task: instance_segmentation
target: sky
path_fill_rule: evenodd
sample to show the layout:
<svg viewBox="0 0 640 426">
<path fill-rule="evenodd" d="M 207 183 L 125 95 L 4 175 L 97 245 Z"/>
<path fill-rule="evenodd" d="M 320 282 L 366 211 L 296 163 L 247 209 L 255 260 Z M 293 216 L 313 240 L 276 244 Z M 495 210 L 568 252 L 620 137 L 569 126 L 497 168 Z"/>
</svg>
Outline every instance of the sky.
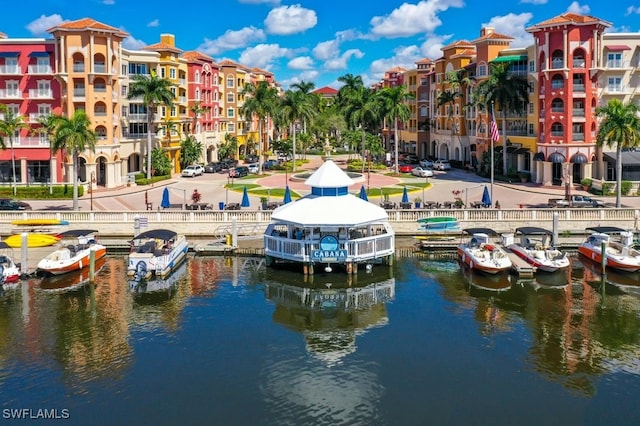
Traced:
<svg viewBox="0 0 640 426">
<path fill-rule="evenodd" d="M 425 0 L 421 1 L 379 0 L 228 0 L 198 1 L 184 0 L 175 2 L 152 0 L 28 0 L 28 7 L 18 7 L 16 2 L 0 0 L 11 4 L 0 19 L 0 30 L 12 38 L 50 37 L 46 30 L 64 21 L 91 18 L 127 32 L 129 36 L 123 44 L 126 48 L 135 50 L 159 42 L 161 34 L 174 34 L 178 49 L 202 51 L 218 61 L 228 59 L 250 67 L 257 67 L 271 72 L 285 89 L 301 81 L 314 83 L 316 88 L 330 86 L 337 89 L 341 86 L 338 78 L 347 74 L 360 75 L 367 86 L 381 80 L 386 71 L 398 66 L 410 69 L 415 68 L 415 61 L 424 58 L 436 59 L 442 56 L 442 47 L 459 40 L 473 41 L 478 38 L 482 27 L 493 27 L 497 32 L 514 37 L 512 48 L 531 45 L 532 39 L 526 28 L 566 12 L 591 15 L 611 23 L 610 32 L 640 32 L 640 0 L 622 0 L 623 5 L 614 7 L 602 0 L 587 2 L 552 0 Z"/>
</svg>

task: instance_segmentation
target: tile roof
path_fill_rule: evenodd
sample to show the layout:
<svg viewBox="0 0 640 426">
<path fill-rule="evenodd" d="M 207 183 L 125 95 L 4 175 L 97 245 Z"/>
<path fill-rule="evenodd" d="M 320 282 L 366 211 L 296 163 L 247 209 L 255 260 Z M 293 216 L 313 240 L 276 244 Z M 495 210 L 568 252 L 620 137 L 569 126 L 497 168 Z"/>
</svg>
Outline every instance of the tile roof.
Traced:
<svg viewBox="0 0 640 426">
<path fill-rule="evenodd" d="M 336 95 L 338 92 L 339 91 L 329 86 L 326 86 L 322 87 L 313 91 L 313 93 L 317 93 L 323 95 Z"/>
<path fill-rule="evenodd" d="M 112 32 L 122 37 L 127 37 L 129 34 L 119 29 L 102 23 L 90 18 L 84 18 L 79 20 L 71 21 L 66 21 L 54 27 L 50 28 L 46 31 L 50 33 L 57 30 L 87 30 L 91 29 L 96 30 Z"/>
<path fill-rule="evenodd" d="M 441 48 L 440 50 L 443 51 L 454 48 L 471 48 L 475 47 L 469 42 L 465 40 L 459 40 Z"/>
<path fill-rule="evenodd" d="M 142 50 L 163 51 L 170 51 L 175 53 L 179 53 L 184 52 L 180 49 L 179 49 L 172 45 L 164 42 L 161 42 L 143 47 Z"/>
<path fill-rule="evenodd" d="M 606 21 L 597 18 L 589 15 L 583 15 L 572 13 L 565 13 L 552 18 L 537 24 L 526 29 L 529 30 L 538 28 L 542 28 L 550 26 L 560 25 L 575 24 L 579 25 L 582 24 L 602 24 L 608 27 L 612 25 Z"/>
<path fill-rule="evenodd" d="M 214 58 L 211 57 L 203 53 L 196 51 L 186 51 L 181 54 L 181 58 L 183 58 L 189 61 L 206 61 L 215 62 Z"/>
<path fill-rule="evenodd" d="M 481 41 L 496 40 L 514 40 L 514 37 L 494 32 L 491 32 L 472 41 L 473 44 L 477 43 Z"/>
</svg>

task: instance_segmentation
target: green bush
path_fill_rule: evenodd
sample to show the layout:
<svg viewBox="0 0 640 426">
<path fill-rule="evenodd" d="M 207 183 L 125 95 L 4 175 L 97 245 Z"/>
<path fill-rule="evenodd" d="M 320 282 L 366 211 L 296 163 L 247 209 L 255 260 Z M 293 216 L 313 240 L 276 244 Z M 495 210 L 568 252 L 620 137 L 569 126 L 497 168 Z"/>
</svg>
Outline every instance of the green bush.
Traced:
<svg viewBox="0 0 640 426">
<path fill-rule="evenodd" d="M 592 184 L 592 179 L 588 178 L 583 178 L 580 183 L 581 183 L 581 185 L 585 187 L 589 187 L 590 188 Z"/>
<path fill-rule="evenodd" d="M 612 194 L 612 190 L 615 184 L 606 182 L 607 183 L 603 183 L 602 188 L 602 194 L 605 195 L 610 195 Z"/>
<path fill-rule="evenodd" d="M 170 179 L 171 175 L 154 176 L 149 179 L 146 179 L 146 176 L 142 174 L 136 174 L 136 179 L 135 181 L 137 185 L 147 185 L 165 180 Z"/>
<path fill-rule="evenodd" d="M 621 181 L 621 194 L 627 196 L 625 195 L 629 195 L 630 191 L 631 191 L 632 183 L 631 181 L 630 181 L 625 180 Z"/>
<path fill-rule="evenodd" d="M 4 186 L 0 187 L 0 197 L 4 198 L 29 199 L 33 200 L 38 199 L 73 199 L 73 184 L 61 184 L 53 185 L 51 189 L 48 184 L 42 184 L 40 185 L 20 186 L 16 188 L 16 196 L 13 195 L 13 188 L 10 186 Z M 78 196 L 80 197 L 84 195 L 84 187 L 80 184 L 78 187 Z"/>
</svg>

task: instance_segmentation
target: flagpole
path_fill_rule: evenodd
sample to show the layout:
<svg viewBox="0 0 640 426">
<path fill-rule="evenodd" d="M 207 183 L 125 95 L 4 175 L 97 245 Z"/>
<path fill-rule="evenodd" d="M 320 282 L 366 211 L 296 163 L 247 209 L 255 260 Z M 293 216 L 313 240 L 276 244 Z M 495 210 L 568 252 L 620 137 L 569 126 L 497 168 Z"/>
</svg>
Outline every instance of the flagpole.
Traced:
<svg viewBox="0 0 640 426">
<path fill-rule="evenodd" d="M 494 195 L 493 191 L 494 185 L 494 139 L 492 135 L 490 137 L 490 155 L 491 159 L 490 164 L 490 194 L 492 202 L 494 202 Z M 490 119 L 494 120 L 495 115 L 494 114 L 494 104 L 492 101 L 491 106 L 491 115 Z"/>
</svg>

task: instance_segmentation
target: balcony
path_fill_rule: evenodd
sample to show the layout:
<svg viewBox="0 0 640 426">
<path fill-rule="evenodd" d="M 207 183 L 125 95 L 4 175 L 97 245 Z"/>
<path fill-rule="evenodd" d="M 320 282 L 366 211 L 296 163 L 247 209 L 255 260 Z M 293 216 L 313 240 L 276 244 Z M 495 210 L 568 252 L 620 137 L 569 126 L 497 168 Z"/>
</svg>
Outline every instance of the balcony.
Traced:
<svg viewBox="0 0 640 426">
<path fill-rule="evenodd" d="M 573 67 L 576 68 L 585 68 L 586 65 L 586 61 L 584 59 L 580 59 L 574 58 L 573 63 Z"/>
<path fill-rule="evenodd" d="M 551 68 L 554 69 L 562 69 L 564 66 L 564 62 L 562 58 L 553 58 L 551 62 Z"/>
<path fill-rule="evenodd" d="M 85 98 L 86 94 L 86 92 L 84 88 L 74 88 L 73 91 L 73 97 L 76 98 Z"/>
<path fill-rule="evenodd" d="M 50 115 L 49 113 L 30 113 L 28 118 L 29 122 L 34 123 L 38 122 L 41 118 L 44 118 Z"/>
<path fill-rule="evenodd" d="M 85 67 L 84 63 L 74 63 L 72 67 L 72 71 L 75 73 L 84 73 L 85 71 Z"/>
<path fill-rule="evenodd" d="M 628 61 L 624 61 L 620 59 L 615 59 L 617 60 L 607 60 L 606 63 L 606 68 L 611 69 L 618 69 L 629 68 L 631 67 L 629 62 Z"/>
<path fill-rule="evenodd" d="M 51 89 L 45 89 L 47 90 L 39 89 L 30 89 L 29 92 L 29 98 L 34 99 L 52 99 L 53 97 L 53 93 Z"/>
<path fill-rule="evenodd" d="M 584 141 L 585 139 L 585 134 L 583 133 L 578 133 L 574 132 L 572 136 L 572 140 L 575 141 Z"/>
<path fill-rule="evenodd" d="M 574 108 L 573 111 L 573 116 L 576 117 L 585 117 L 585 109 L 583 108 Z"/>
<path fill-rule="evenodd" d="M 95 63 L 93 69 L 94 73 L 101 74 L 105 74 L 107 73 L 106 66 L 104 63 Z"/>
<path fill-rule="evenodd" d="M 564 135 L 564 131 L 551 131 L 550 133 L 552 137 L 563 137 Z"/>
<path fill-rule="evenodd" d="M 574 93 L 577 92 L 585 92 L 585 84 L 581 83 L 574 83 L 573 85 L 573 89 Z"/>
<path fill-rule="evenodd" d="M 48 147 L 50 144 L 48 140 L 44 137 L 21 137 L 14 141 L 14 146 L 19 147 Z"/>
<path fill-rule="evenodd" d="M 0 75 L 18 75 L 22 74 L 22 72 L 20 67 L 16 65 L 4 65 L 0 66 Z"/>
<path fill-rule="evenodd" d="M 53 73 L 52 67 L 49 65 L 29 65 L 28 68 L 28 73 L 30 74 L 34 74 L 49 75 Z"/>
<path fill-rule="evenodd" d="M 0 99 L 21 99 L 22 95 L 20 91 L 16 89 L 0 89 Z"/>
</svg>

